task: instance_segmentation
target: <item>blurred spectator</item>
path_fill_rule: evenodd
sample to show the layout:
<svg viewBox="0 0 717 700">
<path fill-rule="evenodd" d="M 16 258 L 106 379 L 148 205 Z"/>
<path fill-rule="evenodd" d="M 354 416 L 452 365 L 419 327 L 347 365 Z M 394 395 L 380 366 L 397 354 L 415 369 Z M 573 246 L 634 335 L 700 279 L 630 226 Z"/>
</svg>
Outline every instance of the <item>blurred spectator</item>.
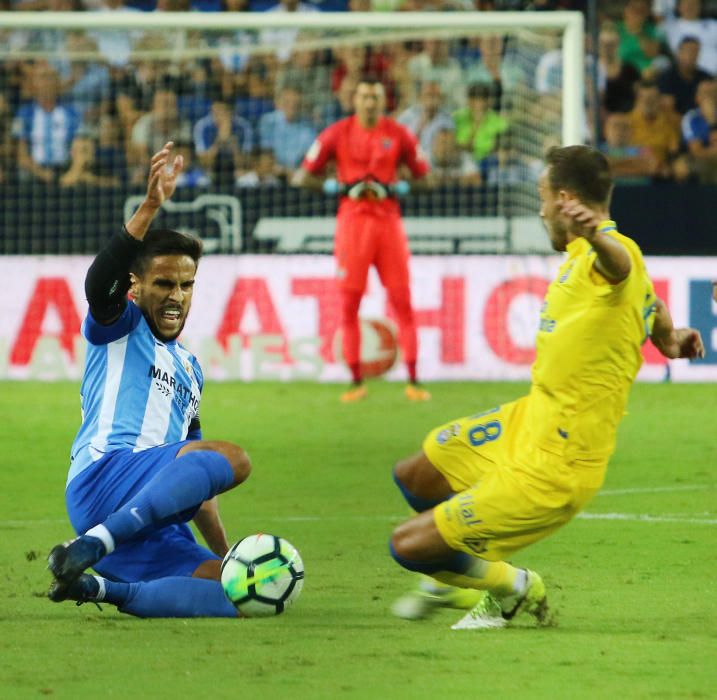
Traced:
<svg viewBox="0 0 717 700">
<path fill-rule="evenodd" d="M 525 69 L 527 56 L 518 57 L 515 51 L 510 49 L 506 44 L 504 37 L 498 34 L 487 34 L 474 39 L 480 52 L 480 59 L 472 62 L 463 68 L 463 79 L 465 84 L 480 83 L 492 85 L 496 95 L 500 95 L 503 90 L 512 91 L 519 85 L 528 82 Z"/>
<path fill-rule="evenodd" d="M 507 138 L 508 144 L 500 145 L 495 152 L 481 161 L 480 168 L 482 181 L 488 185 L 524 185 L 530 183 L 536 183 L 541 170 L 534 168 L 534 163 L 522 153 Z"/>
<path fill-rule="evenodd" d="M 649 148 L 636 146 L 633 142 L 631 119 L 628 114 L 616 112 L 608 115 L 605 124 L 605 141 L 601 144 L 600 149 L 608 159 L 616 183 L 631 184 L 647 183 L 657 168 L 657 162 Z"/>
<path fill-rule="evenodd" d="M 331 85 L 331 74 L 332 68 L 329 62 L 318 52 L 311 50 L 292 50 L 291 60 L 279 67 L 276 79 L 276 91 L 280 92 L 286 86 L 297 87 L 305 95 L 308 102 L 315 107 L 327 103 L 330 99 L 332 94 Z"/>
<path fill-rule="evenodd" d="M 70 160 L 70 146 L 81 122 L 79 115 L 72 107 L 59 103 L 59 76 L 49 64 L 41 61 L 36 63 L 32 72 L 32 89 L 35 99 L 19 108 L 13 129 L 14 136 L 18 139 L 18 163 L 21 171 L 48 183 L 54 181 Z"/>
<path fill-rule="evenodd" d="M 433 149 L 433 141 L 439 131 L 444 130 L 454 130 L 454 124 L 450 113 L 444 108 L 444 98 L 441 84 L 433 81 L 426 81 L 421 84 L 419 96 L 419 103 L 408 108 L 397 117 L 397 121 L 411 130 L 418 140 L 421 148 L 430 162 Z"/>
<path fill-rule="evenodd" d="M 136 30 L 129 31 L 123 30 L 100 29 L 88 32 L 89 36 L 96 42 L 99 51 L 111 65 L 124 66 L 129 62 L 134 43 L 142 37 L 143 32 Z M 138 12 L 139 10 L 126 4 L 123 0 L 102 0 L 99 4 L 91 9 L 100 12 L 113 13 Z"/>
<path fill-rule="evenodd" d="M 632 130 L 632 138 L 635 145 L 650 149 L 656 161 L 655 176 L 662 178 L 669 178 L 672 174 L 671 164 L 679 149 L 680 143 L 680 133 L 679 116 L 675 112 L 666 110 L 662 102 L 656 83 L 648 81 L 642 81 L 637 84 L 635 107 L 630 113 L 630 118 Z"/>
<path fill-rule="evenodd" d="M 0 90 L 0 185 L 6 183 L 14 169 L 15 157 L 15 143 L 12 137 L 12 114 L 11 107 L 2 90 Z"/>
<path fill-rule="evenodd" d="M 196 188 L 207 187 L 211 184 L 211 180 L 205 171 L 196 161 L 194 147 L 191 141 L 176 140 L 174 150 L 177 156 L 181 155 L 184 161 L 183 170 L 178 176 L 176 182 L 177 189 L 188 188 Z"/>
<path fill-rule="evenodd" d="M 115 115 L 104 114 L 99 117 L 97 132 L 97 139 L 95 145 L 94 169 L 99 176 L 116 176 L 122 183 L 126 182 L 128 175 L 124 140 L 119 121 Z"/>
<path fill-rule="evenodd" d="M 278 164 L 287 171 L 291 171 L 299 166 L 305 153 L 316 137 L 316 131 L 312 125 L 301 117 L 301 95 L 297 88 L 291 87 L 285 87 L 279 94 L 277 101 L 277 109 L 262 116 L 258 125 L 260 148 L 272 150 Z"/>
<path fill-rule="evenodd" d="M 191 143 L 192 134 L 191 123 L 181 118 L 178 111 L 176 93 L 172 86 L 171 82 L 164 82 L 156 91 L 153 98 L 152 110 L 139 118 L 132 129 L 128 149 L 128 161 L 133 169 L 132 176 L 132 181 L 136 183 L 144 181 L 146 168 L 152 154 L 161 150 L 162 146 L 169 141 Z"/>
<path fill-rule="evenodd" d="M 80 185 L 85 185 L 95 187 L 117 187 L 120 183 L 120 178 L 115 175 L 102 175 L 97 172 L 95 156 L 95 142 L 88 133 L 79 132 L 72 141 L 71 150 L 71 160 L 69 168 L 59 177 L 59 183 L 61 187 L 74 187 Z"/>
<path fill-rule="evenodd" d="M 242 188 L 250 188 L 264 186 L 276 186 L 281 184 L 282 169 L 277 164 L 272 150 L 266 149 L 260 149 L 255 155 L 253 159 L 254 163 L 252 169 L 240 175 L 236 180 L 236 186 Z"/>
<path fill-rule="evenodd" d="M 598 59 L 599 82 L 603 108 L 609 113 L 630 111 L 634 106 L 635 85 L 640 79 L 640 73 L 638 69 L 622 60 L 619 51 L 619 36 L 613 25 L 605 23 L 599 32 Z"/>
<path fill-rule="evenodd" d="M 357 79 L 352 76 L 346 75 L 342 80 L 334 97 L 328 102 L 320 107 L 318 115 L 315 120 L 320 131 L 329 125 L 353 114 L 354 109 L 353 104 L 353 97 L 358 83 Z"/>
<path fill-rule="evenodd" d="M 717 21 L 713 19 L 701 19 L 701 0 L 679 0 L 677 8 L 679 15 L 665 21 L 664 28 L 669 46 L 673 54 L 677 55 L 684 37 L 695 37 L 700 43 L 700 48 L 698 62 L 700 68 L 713 76 L 717 73 Z"/>
<path fill-rule="evenodd" d="M 412 103 L 416 102 L 415 94 L 420 83 L 427 81 L 437 82 L 442 85 L 448 108 L 452 110 L 465 105 L 465 84 L 460 65 L 457 60 L 450 56 L 449 43 L 445 40 L 430 39 L 423 42 L 423 48 L 422 52 L 411 58 L 408 63 L 408 72 L 413 82 L 414 97 L 410 98 Z"/>
<path fill-rule="evenodd" d="M 428 177 L 430 182 L 440 185 L 454 184 L 469 185 L 479 185 L 481 181 L 479 169 L 474 159 L 464 150 L 459 147 L 456 141 L 454 128 L 442 128 L 437 131 L 432 141 L 432 148 L 430 152 L 431 170 Z"/>
<path fill-rule="evenodd" d="M 121 128 L 124 134 L 129 135 L 133 126 L 143 114 L 151 109 L 155 90 L 160 78 L 160 63 L 144 59 L 143 61 L 133 62 L 125 68 L 117 66 L 110 66 L 110 85 L 112 108 L 119 118 Z"/>
<path fill-rule="evenodd" d="M 475 84 L 469 86 L 468 93 L 467 106 L 454 112 L 453 116 L 456 132 L 456 140 L 459 146 L 469 152 L 476 161 L 480 161 L 495 150 L 498 136 L 508 129 L 508 121 L 490 108 L 493 95 L 490 86 Z"/>
<path fill-rule="evenodd" d="M 675 15 L 677 0 L 653 0 L 652 7 L 652 12 L 656 22 L 662 23 L 666 20 L 673 18 Z"/>
<path fill-rule="evenodd" d="M 236 100 L 235 108 L 238 114 L 247 119 L 254 127 L 262 117 L 275 109 L 273 97 L 274 91 L 273 81 L 269 70 L 264 62 L 255 58 L 250 62 L 248 71 L 246 73 L 246 87 L 244 91 Z"/>
<path fill-rule="evenodd" d="M 299 32 L 298 28 L 286 27 L 280 28 L 264 29 L 260 31 L 259 40 L 262 45 L 277 46 L 276 55 L 280 62 L 285 62 L 290 59 L 292 48 L 298 36 Z M 320 11 L 315 6 L 295 0 L 280 0 L 277 4 L 269 8 L 266 12 L 271 13 L 315 13 Z"/>
<path fill-rule="evenodd" d="M 109 68 L 99 61 L 91 61 L 84 57 L 82 59 L 69 61 L 67 73 L 61 74 L 62 90 L 86 124 L 90 122 L 95 123 L 99 116 L 99 110 L 102 102 L 111 99 L 111 85 Z M 66 49 L 70 55 L 75 52 L 87 55 L 97 52 L 97 46 L 90 37 L 81 32 L 69 32 L 66 41 Z"/>
<path fill-rule="evenodd" d="M 239 30 L 234 32 L 225 34 L 207 33 L 206 39 L 210 45 L 217 45 L 220 49 L 220 62 L 226 70 L 236 73 L 247 68 L 249 60 L 249 49 L 257 43 L 258 39 L 256 33 L 243 30 Z M 226 12 L 249 12 L 249 0 L 222 0 L 222 10 Z"/>
<path fill-rule="evenodd" d="M 698 67 L 698 57 L 700 53 L 700 43 L 698 39 L 688 36 L 683 38 L 676 53 L 674 66 L 661 74 L 658 79 L 658 86 L 667 107 L 683 114 L 696 106 L 695 97 L 697 86 L 701 81 L 711 79 L 710 75 Z"/>
<path fill-rule="evenodd" d="M 346 75 L 351 77 L 358 82 L 362 76 L 369 75 L 377 77 L 384 85 L 387 111 L 391 112 L 396 108 L 398 100 L 394 71 L 400 68 L 394 64 L 388 45 L 382 51 L 376 47 L 369 47 L 361 45 L 345 45 L 336 47 L 333 52 L 336 59 L 331 75 L 331 90 L 336 93 L 341 82 Z M 408 100 L 407 95 L 401 96 Z M 407 67 L 402 67 L 407 72 Z"/>
<path fill-rule="evenodd" d="M 620 39 L 619 52 L 622 60 L 638 69 L 646 77 L 652 74 L 653 63 L 659 54 L 662 34 L 650 16 L 650 5 L 649 0 L 627 0 L 623 12 L 623 20 L 618 23 L 617 28 Z"/>
<path fill-rule="evenodd" d="M 215 183 L 219 185 L 234 183 L 235 171 L 246 167 L 248 156 L 254 147 L 253 129 L 250 123 L 233 112 L 233 106 L 231 102 L 215 99 L 212 103 L 211 112 L 196 123 L 193 130 L 194 143 L 199 162 Z"/>
<path fill-rule="evenodd" d="M 705 80 L 698 85 L 696 96 L 697 107 L 686 114 L 682 121 L 682 135 L 688 149 L 690 170 L 701 182 L 713 184 L 717 183 L 717 80 Z"/>
</svg>

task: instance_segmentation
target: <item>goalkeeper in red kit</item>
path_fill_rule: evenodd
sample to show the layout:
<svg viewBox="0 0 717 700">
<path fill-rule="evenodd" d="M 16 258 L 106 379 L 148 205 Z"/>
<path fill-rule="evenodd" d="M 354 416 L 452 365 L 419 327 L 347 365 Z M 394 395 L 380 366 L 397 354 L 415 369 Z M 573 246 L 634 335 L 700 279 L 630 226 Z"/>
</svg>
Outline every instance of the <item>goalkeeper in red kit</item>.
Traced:
<svg viewBox="0 0 717 700">
<path fill-rule="evenodd" d="M 354 95 L 355 114 L 331 125 L 322 132 L 307 153 L 292 182 L 296 185 L 315 188 L 340 196 L 335 237 L 335 253 L 341 304 L 341 324 L 344 356 L 352 374 L 352 387 L 340 397 L 345 403 L 360 400 L 367 396 L 360 365 L 360 329 L 358 313 L 370 266 L 375 265 L 398 321 L 400 346 L 407 366 L 409 381 L 405 390 L 406 398 L 415 401 L 429 400 L 430 394 L 418 384 L 416 369 L 417 357 L 417 334 L 410 294 L 409 249 L 401 218 L 398 197 L 410 191 L 410 183 L 398 179 L 398 169 L 403 163 L 417 180 L 429 172 L 429 165 L 422 155 L 416 139 L 404 126 L 383 115 L 385 97 L 382 83 L 372 78 L 360 80 Z M 337 178 L 323 179 L 321 175 L 330 159 L 336 162 Z"/>
</svg>

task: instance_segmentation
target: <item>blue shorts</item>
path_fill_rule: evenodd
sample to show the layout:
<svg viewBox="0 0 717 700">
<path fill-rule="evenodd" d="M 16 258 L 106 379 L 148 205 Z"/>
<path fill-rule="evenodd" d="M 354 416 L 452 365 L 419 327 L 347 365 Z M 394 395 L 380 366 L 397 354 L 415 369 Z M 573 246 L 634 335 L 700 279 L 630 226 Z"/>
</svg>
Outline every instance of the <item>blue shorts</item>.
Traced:
<svg viewBox="0 0 717 700">
<path fill-rule="evenodd" d="M 69 518 L 76 532 L 82 534 L 92 527 L 102 522 L 134 496 L 167 464 L 175 459 L 178 451 L 189 441 L 183 441 L 134 453 L 130 448 L 112 451 L 77 475 L 67 486 L 66 501 Z M 208 549 L 198 544 L 187 522 L 196 514 L 196 508 L 177 515 L 174 522 L 145 529 L 128 542 L 122 544 L 93 567 L 99 574 L 114 580 L 131 582 L 153 580 L 170 576 L 191 576 L 198 566 L 208 560 L 221 559 Z"/>
</svg>

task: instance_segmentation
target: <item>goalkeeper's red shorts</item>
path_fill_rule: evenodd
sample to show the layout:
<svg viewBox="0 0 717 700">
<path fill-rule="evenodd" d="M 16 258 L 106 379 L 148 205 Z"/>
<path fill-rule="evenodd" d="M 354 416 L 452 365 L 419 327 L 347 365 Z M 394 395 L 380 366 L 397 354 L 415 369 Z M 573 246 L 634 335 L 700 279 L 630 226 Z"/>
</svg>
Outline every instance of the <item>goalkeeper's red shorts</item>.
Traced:
<svg viewBox="0 0 717 700">
<path fill-rule="evenodd" d="M 371 265 L 376 267 L 382 284 L 387 288 L 409 286 L 409 262 L 410 254 L 407 238 L 399 215 L 373 215 L 369 213 L 338 213 L 335 241 L 335 253 L 339 286 L 343 289 L 360 292 L 365 290 L 368 272 Z"/>
</svg>

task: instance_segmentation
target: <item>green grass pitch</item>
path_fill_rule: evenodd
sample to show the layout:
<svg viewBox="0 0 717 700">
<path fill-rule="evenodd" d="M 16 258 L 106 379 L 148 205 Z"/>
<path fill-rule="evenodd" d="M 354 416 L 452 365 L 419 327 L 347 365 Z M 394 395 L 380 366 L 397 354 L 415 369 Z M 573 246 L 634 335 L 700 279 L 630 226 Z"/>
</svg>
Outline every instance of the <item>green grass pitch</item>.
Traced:
<svg viewBox="0 0 717 700">
<path fill-rule="evenodd" d="M 205 437 L 236 441 L 250 451 L 255 469 L 248 483 L 221 498 L 221 511 L 232 540 L 260 530 L 283 535 L 299 548 L 307 568 L 304 592 L 294 608 L 278 618 L 250 620 L 140 620 L 92 606 L 53 605 L 43 597 L 50 581 L 44 558 L 52 545 L 73 535 L 65 516 L 63 493 L 68 451 L 80 418 L 77 384 L 0 383 L 0 533 L 0 698 L 270 698 L 274 700 L 472 698 L 572 699 L 717 698 L 717 387 L 706 385 L 638 385 L 633 392 L 603 492 L 584 514 L 552 538 L 518 554 L 514 562 L 542 572 L 559 616 L 558 628 L 468 632 L 449 630 L 460 613 L 442 610 L 428 621 L 410 623 L 391 618 L 390 602 L 415 582 L 387 556 L 389 531 L 408 512 L 391 480 L 391 463 L 417 449 L 425 432 L 437 424 L 521 395 L 525 384 L 436 384 L 432 403 L 411 406 L 402 398 L 402 386 L 377 382 L 365 403 L 345 406 L 338 402 L 339 387 L 302 384 L 207 384 L 201 413 Z"/>
</svg>

